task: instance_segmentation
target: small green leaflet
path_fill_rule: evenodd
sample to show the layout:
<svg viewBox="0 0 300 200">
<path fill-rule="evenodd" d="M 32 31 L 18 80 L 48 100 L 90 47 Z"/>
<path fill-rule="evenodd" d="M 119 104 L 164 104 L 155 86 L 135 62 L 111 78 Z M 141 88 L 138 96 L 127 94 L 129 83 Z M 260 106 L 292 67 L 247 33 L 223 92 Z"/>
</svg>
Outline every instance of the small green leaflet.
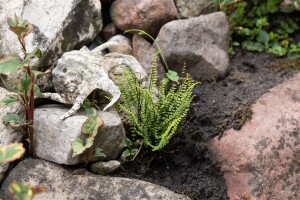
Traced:
<svg viewBox="0 0 300 200">
<path fill-rule="evenodd" d="M 16 115 L 12 113 L 7 113 L 3 118 L 3 122 L 6 124 L 10 123 L 9 124 L 14 127 L 19 127 L 21 123 L 21 121 L 19 117 L 19 116 Z"/>
<path fill-rule="evenodd" d="M 121 156 L 121 157 L 126 158 L 130 156 L 131 155 L 129 150 L 127 148 L 125 151 L 124 150 Z"/>
<path fill-rule="evenodd" d="M 176 82 L 179 80 L 179 77 L 177 72 L 171 70 L 167 70 L 169 71 L 166 73 L 167 78 L 168 78 L 173 81 Z"/>
<path fill-rule="evenodd" d="M 35 187 L 30 185 L 30 184 L 23 182 L 15 181 L 15 180 L 10 184 L 8 189 L 10 193 L 11 193 L 15 200 L 32 200 L 34 195 L 38 193 L 44 192 L 47 189 L 43 187 Z"/>
<path fill-rule="evenodd" d="M 27 54 L 24 60 L 23 59 L 23 64 L 24 66 L 28 66 L 31 58 L 38 57 L 36 58 L 41 58 L 42 54 L 41 50 L 39 48 L 35 48 L 34 51 L 30 52 L 32 53 Z M 42 73 L 41 71 L 40 73 Z"/>
<path fill-rule="evenodd" d="M 72 143 L 73 157 L 74 157 L 83 153 L 86 149 L 90 148 L 93 144 L 94 138 L 92 137 L 90 137 L 86 139 L 85 144 L 84 146 L 83 141 L 83 140 L 79 138 L 76 138 Z"/>
<path fill-rule="evenodd" d="M 264 30 L 260 30 L 260 31 L 256 37 L 256 39 L 258 42 L 265 43 L 269 42 L 270 38 L 269 34 Z"/>
<path fill-rule="evenodd" d="M 22 67 L 23 67 L 23 63 L 19 56 L 17 55 L 12 55 L 7 57 L 6 57 L 0 60 L 0 73 L 3 74 L 7 76 L 11 74 L 13 72 Z"/>
<path fill-rule="evenodd" d="M 19 102 L 19 99 L 17 95 L 9 95 L 11 96 L 6 96 L 5 98 L 0 101 L 0 106 L 3 107 L 8 106 L 13 103 Z"/>
<path fill-rule="evenodd" d="M 122 145 L 125 147 L 130 147 L 134 144 L 133 143 L 130 139 L 126 138 L 125 137 L 122 141 Z"/>
<path fill-rule="evenodd" d="M 18 159 L 22 157 L 25 152 L 25 148 L 24 148 L 22 143 L 12 143 L 14 144 L 5 145 L 7 146 L 0 147 L 0 163 L 2 164 L 10 162 Z"/>
<path fill-rule="evenodd" d="M 95 137 L 97 134 L 99 129 L 103 124 L 103 120 L 99 117 L 95 116 L 97 117 L 89 117 L 83 124 L 81 129 L 82 133 L 87 134 L 92 137 Z"/>
</svg>

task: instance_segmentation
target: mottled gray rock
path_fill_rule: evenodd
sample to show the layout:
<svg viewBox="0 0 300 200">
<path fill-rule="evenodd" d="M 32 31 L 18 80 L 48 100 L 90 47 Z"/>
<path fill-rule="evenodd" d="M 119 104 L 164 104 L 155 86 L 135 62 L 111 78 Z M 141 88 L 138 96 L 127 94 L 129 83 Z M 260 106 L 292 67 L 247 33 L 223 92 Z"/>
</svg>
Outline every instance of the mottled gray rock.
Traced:
<svg viewBox="0 0 300 200">
<path fill-rule="evenodd" d="M 81 131 L 81 127 L 87 118 L 84 114 L 84 112 L 79 112 L 79 114 L 68 118 L 64 120 L 59 120 L 60 116 L 65 113 L 68 109 L 58 105 L 49 105 L 47 106 L 43 106 L 35 109 L 35 120 L 34 124 L 35 128 L 35 135 L 34 139 L 36 147 L 36 153 L 37 157 L 60 164 L 71 165 L 81 163 L 86 161 L 86 155 L 85 153 L 72 159 L 72 148 L 71 143 L 78 137 L 82 135 Z M 120 118 L 118 115 L 107 112 L 97 111 L 97 115 L 101 117 L 104 122 L 104 126 L 100 130 L 94 141 L 94 146 L 91 148 L 100 147 L 105 155 L 107 160 L 113 159 L 117 159 L 123 149 L 122 141 L 125 137 L 125 132 Z"/>
<path fill-rule="evenodd" d="M 154 37 L 156 36 L 161 26 L 170 21 L 178 19 L 179 17 L 175 4 L 173 0 L 116 0 L 111 4 L 110 11 L 110 15 L 115 25 L 120 29 L 124 31 L 130 29 L 141 29 L 147 32 Z"/>
<path fill-rule="evenodd" d="M 12 104 L 8 107 L 0 107 L 0 146 L 3 146 L 11 143 L 20 142 L 23 136 L 24 136 L 24 132 L 20 130 L 15 130 L 9 125 L 5 125 L 2 120 L 5 115 L 10 112 L 15 114 L 19 116 L 25 121 L 25 117 L 26 117 L 24 108 L 21 104 L 16 102 L 17 103 Z M 15 93 L 8 92 L 6 89 L 0 87 L 0 101 L 7 96 L 12 95 Z M 9 165 L 10 164 L 0 164 L 0 181 L 3 179 L 3 175 L 7 169 Z"/>
<path fill-rule="evenodd" d="M 8 17 L 13 17 L 15 13 L 22 18 L 27 20 L 34 25 L 34 33 L 27 36 L 26 39 L 27 49 L 29 53 L 31 51 L 38 46 L 44 53 L 39 66 L 51 66 L 64 52 L 72 50 L 76 46 L 92 41 L 102 28 L 101 4 L 99 0 L 54 0 L 50 1 L 30 0 L 25 1 L 21 0 L 11 0 L 9 1 L 0 1 L 0 58 L 15 53 L 20 53 L 21 51 L 20 46 L 15 35 L 8 29 L 7 20 Z"/>
<path fill-rule="evenodd" d="M 178 20 L 167 23 L 161 29 L 156 39 L 160 46 L 170 68 L 175 70 L 181 72 L 185 62 L 186 64 L 188 73 L 192 74 L 193 77 L 198 80 L 212 79 L 224 76 L 227 71 L 229 63 L 229 58 L 227 53 L 228 45 L 229 29 L 227 19 L 224 13 L 220 12 L 204 15 L 199 17 L 183 20 Z"/>
<path fill-rule="evenodd" d="M 101 161 L 91 164 L 91 172 L 95 174 L 102 175 L 108 175 L 114 172 L 120 168 L 121 164 L 119 161 L 115 160 L 112 160 L 108 161 Z"/>
<path fill-rule="evenodd" d="M 163 187 L 155 185 L 151 183 L 134 179 L 123 178 L 115 177 L 79 175 L 73 175 L 68 171 L 59 166 L 49 162 L 40 160 L 28 159 L 18 164 L 9 175 L 2 186 L 0 196 L 7 200 L 12 200 L 7 188 L 10 183 L 14 180 L 24 181 L 36 186 L 43 186 L 47 188 L 45 192 L 38 194 L 34 197 L 34 200 L 70 200 L 68 199 L 77 200 L 86 200 L 90 199 L 105 200 L 123 200 L 127 199 L 134 200 L 189 200 L 189 197 L 175 193 Z"/>
<path fill-rule="evenodd" d="M 212 141 L 210 147 L 214 160 L 220 163 L 221 171 L 223 171 L 228 190 L 228 196 L 232 199 L 236 199 L 236 194 L 243 194 L 250 197 L 251 200 L 285 200 L 287 199 L 296 200 L 300 199 L 299 189 L 300 185 L 300 112 L 300 72 L 291 79 L 273 88 L 267 93 L 261 96 L 251 108 L 253 113 L 252 119 L 244 124 L 240 131 L 231 129 L 224 132 L 221 138 L 216 137 Z"/>
<path fill-rule="evenodd" d="M 217 10 L 217 6 L 213 6 L 213 1 L 211 0 L 175 0 L 175 2 L 181 18 L 188 18 L 197 17 L 201 15 L 202 14 L 207 14 L 209 13 Z"/>
</svg>

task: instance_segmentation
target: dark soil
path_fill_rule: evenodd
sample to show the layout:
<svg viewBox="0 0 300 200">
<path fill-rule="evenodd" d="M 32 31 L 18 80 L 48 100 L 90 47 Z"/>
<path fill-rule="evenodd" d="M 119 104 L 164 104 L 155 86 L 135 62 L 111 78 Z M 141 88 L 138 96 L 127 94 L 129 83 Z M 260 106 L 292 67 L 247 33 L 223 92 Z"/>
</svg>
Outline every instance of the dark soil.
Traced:
<svg viewBox="0 0 300 200">
<path fill-rule="evenodd" d="M 195 88 L 196 97 L 193 103 L 187 120 L 179 133 L 173 138 L 168 146 L 160 152 L 154 153 L 144 149 L 134 161 L 125 163 L 122 170 L 115 176 L 124 176 L 148 181 L 168 188 L 173 191 L 186 195 L 196 200 L 228 200 L 227 191 L 223 174 L 217 164 L 211 160 L 208 142 L 214 137 L 221 137 L 223 131 L 232 128 L 239 129 L 245 122 L 251 118 L 251 106 L 260 96 L 271 88 L 289 78 L 293 75 L 294 71 L 289 69 L 287 65 L 284 70 L 278 70 L 278 66 L 284 65 L 273 55 L 262 53 L 251 53 L 237 50 L 236 54 L 231 60 L 230 69 L 228 75 L 224 79 L 205 82 Z M 271 67 L 277 65 L 276 69 Z"/>
</svg>

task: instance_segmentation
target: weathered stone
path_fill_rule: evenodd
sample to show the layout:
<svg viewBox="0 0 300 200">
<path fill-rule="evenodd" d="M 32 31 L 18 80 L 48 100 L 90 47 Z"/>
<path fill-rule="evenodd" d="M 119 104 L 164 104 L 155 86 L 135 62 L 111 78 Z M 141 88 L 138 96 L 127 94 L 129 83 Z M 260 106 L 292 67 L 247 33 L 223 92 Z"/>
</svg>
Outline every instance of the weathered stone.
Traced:
<svg viewBox="0 0 300 200">
<path fill-rule="evenodd" d="M 5 125 L 2 120 L 4 116 L 8 113 L 13 113 L 17 115 L 22 119 L 25 121 L 26 114 L 25 113 L 25 109 L 20 103 L 16 102 L 7 107 L 0 107 L 0 146 L 3 146 L 11 143 L 20 142 L 23 136 L 24 136 L 24 132 L 20 129 L 19 130 L 15 130 L 9 125 Z M 5 89 L 0 87 L 0 101 L 6 97 L 10 95 L 14 95 L 14 93 L 9 92 Z M 0 182 L 3 178 L 3 176 L 9 165 L 10 164 L 0 164 Z"/>
<path fill-rule="evenodd" d="M 35 120 L 34 124 L 35 128 L 35 135 L 34 139 L 36 147 L 36 153 L 37 157 L 60 164 L 71 165 L 86 162 L 87 154 L 85 153 L 76 157 L 72 157 L 72 148 L 71 143 L 78 137 L 82 135 L 81 131 L 81 127 L 87 118 L 82 111 L 79 114 L 68 118 L 62 121 L 58 118 L 68 110 L 68 109 L 58 105 L 49 105 L 36 108 L 35 111 Z M 122 141 L 125 137 L 125 132 L 121 120 L 118 115 L 107 112 L 97 111 L 97 115 L 104 121 L 104 126 L 101 128 L 94 141 L 94 145 L 91 150 L 92 150 L 96 147 L 100 147 L 105 155 L 107 160 L 113 159 L 117 159 L 123 149 Z"/>
<path fill-rule="evenodd" d="M 252 108 L 253 113 L 251 121 L 247 122 L 240 131 L 231 129 L 225 132 L 220 140 L 214 138 L 211 144 L 211 148 L 215 158 L 220 163 L 226 182 L 230 199 L 235 199 L 237 194 L 244 195 L 250 195 L 251 200 L 264 200 L 268 199 L 277 200 L 289 199 L 293 200 L 300 199 L 299 186 L 300 188 L 300 125 L 300 72 L 290 80 L 275 87 L 259 98 Z"/>
<path fill-rule="evenodd" d="M 102 28 L 101 3 L 97 0 L 54 0 L 50 1 L 30 0 L 25 1 L 21 0 L 15 0 L 11 1 L 0 1 L 0 58 L 15 53 L 22 53 L 16 35 L 8 29 L 7 20 L 8 17 L 13 17 L 15 13 L 22 18 L 27 20 L 34 25 L 34 34 L 29 34 L 26 38 L 27 51 L 31 52 L 34 48 L 39 47 L 44 53 L 39 65 L 44 67 L 52 65 L 64 52 L 72 50 L 75 46 L 79 46 L 87 42 L 92 41 Z"/>
<path fill-rule="evenodd" d="M 227 71 L 229 63 L 229 58 L 227 54 L 229 30 L 227 20 L 225 14 L 221 12 L 217 12 L 209 15 L 203 15 L 199 17 L 183 20 L 178 20 L 167 23 L 161 29 L 156 39 L 160 46 L 170 68 L 181 73 L 184 63 L 187 66 L 186 71 L 191 74 L 195 79 L 200 80 L 212 79 L 224 76 Z"/>
<path fill-rule="evenodd" d="M 102 50 L 118 44 L 114 42 L 108 42 L 103 44 L 91 51 L 86 47 L 82 47 L 79 51 L 75 50 L 65 53 L 59 60 L 57 66 L 52 70 L 54 88 L 57 93 L 42 93 L 42 97 L 54 100 L 64 104 L 73 104 L 72 108 L 59 119 L 64 119 L 75 113 L 80 108 L 84 101 L 91 93 L 97 89 L 105 92 L 112 96 L 110 101 L 103 109 L 104 111 L 112 106 L 119 98 L 121 94 L 119 89 L 114 80 L 122 80 L 115 77 L 122 76 L 125 67 L 130 67 L 138 79 L 144 80 L 147 75 L 136 59 L 132 56 L 118 53 L 110 53 L 102 57 Z"/>
<path fill-rule="evenodd" d="M 129 55 L 133 54 L 132 53 L 131 40 L 126 37 L 122 35 L 115 35 L 107 41 L 107 42 L 100 45 L 99 48 L 105 50 L 103 49 L 108 49 L 110 53 L 119 53 Z"/>
<path fill-rule="evenodd" d="M 173 0 L 163 0 L 165 1 L 159 0 L 116 0 L 111 4 L 110 13 L 112 19 L 114 23 L 118 28 L 122 30 L 135 29 L 142 29 L 150 34 L 155 37 L 162 25 L 170 21 L 178 19 L 179 17 L 175 4 Z"/>
<path fill-rule="evenodd" d="M 119 161 L 115 160 L 112 160 L 108 161 L 101 161 L 91 164 L 91 172 L 95 174 L 102 175 L 108 175 L 114 172 L 120 168 L 121 164 Z"/>
<path fill-rule="evenodd" d="M 110 23 L 104 27 L 102 32 L 103 34 L 103 36 L 105 40 L 108 40 L 114 36 L 117 35 L 117 31 L 118 32 L 117 28 L 114 23 Z"/>
<path fill-rule="evenodd" d="M 150 73 L 150 69 L 155 58 L 156 53 L 157 51 L 155 47 L 150 44 L 147 40 L 137 34 L 136 33 L 133 37 L 132 46 L 133 44 L 133 56 L 138 60 L 141 65 L 145 70 L 149 77 Z M 158 73 L 158 78 L 160 81 L 165 74 L 165 73 L 164 69 L 161 63 L 159 58 L 157 58 L 156 61 Z"/>
<path fill-rule="evenodd" d="M 189 200 L 189 197 L 175 193 L 163 187 L 146 182 L 134 179 L 123 178 L 115 177 L 79 175 L 73 175 L 68 171 L 57 165 L 46 161 L 34 159 L 27 159 L 18 164 L 12 171 L 1 187 L 1 192 L 0 196 L 7 200 L 12 200 L 8 190 L 8 185 L 14 180 L 24 181 L 36 186 L 43 186 L 47 188 L 45 192 L 35 195 L 33 200 L 48 200 L 52 199 L 67 200 L 71 199 L 74 200 L 86 199 L 113 200 L 129 199 L 150 200 L 156 200 L 160 199 L 167 200 Z"/>
<path fill-rule="evenodd" d="M 201 15 L 202 14 L 207 14 L 217 10 L 217 6 L 213 6 L 213 1 L 211 0 L 175 0 L 175 2 L 181 18 L 188 18 L 197 17 Z"/>
</svg>

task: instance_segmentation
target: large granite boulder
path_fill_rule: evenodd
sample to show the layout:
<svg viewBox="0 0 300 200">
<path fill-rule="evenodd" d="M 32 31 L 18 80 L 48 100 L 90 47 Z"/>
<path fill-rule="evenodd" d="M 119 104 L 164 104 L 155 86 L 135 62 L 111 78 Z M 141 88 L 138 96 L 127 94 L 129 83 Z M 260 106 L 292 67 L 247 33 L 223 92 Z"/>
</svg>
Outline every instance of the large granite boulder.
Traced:
<svg viewBox="0 0 300 200">
<path fill-rule="evenodd" d="M 81 127 L 87 118 L 84 114 L 84 112 L 80 112 L 76 115 L 63 120 L 58 119 L 70 109 L 57 105 L 47 105 L 35 109 L 35 118 L 34 125 L 35 129 L 34 138 L 37 157 L 60 164 L 72 165 L 85 162 L 87 157 L 87 153 L 74 157 L 72 157 L 72 147 L 71 143 L 77 138 L 82 135 L 81 131 Z M 120 118 L 118 115 L 107 112 L 97 111 L 97 115 L 104 121 L 104 124 L 95 138 L 92 150 L 97 147 L 101 148 L 106 156 L 105 160 L 118 159 L 123 147 L 122 142 L 125 137 L 125 132 Z"/>
<path fill-rule="evenodd" d="M 156 39 L 160 45 L 163 53 L 170 68 L 178 72 L 182 72 L 182 67 L 186 64 L 188 73 L 192 74 L 193 77 L 198 80 L 213 79 L 224 76 L 227 71 L 229 63 L 229 58 L 227 52 L 228 47 L 229 28 L 226 16 L 223 12 L 218 12 L 207 15 L 203 15 L 199 17 L 183 20 L 178 20 L 167 23 L 161 29 Z"/>
<path fill-rule="evenodd" d="M 8 191 L 8 185 L 14 180 L 24 181 L 36 186 L 42 186 L 48 188 L 45 192 L 38 194 L 34 197 L 34 200 L 53 200 L 57 199 L 62 200 L 83 200 L 81 199 L 90 200 L 115 200 L 128 199 L 132 200 L 136 199 L 143 200 L 189 200 L 189 197 L 175 193 L 163 187 L 146 182 L 134 179 L 115 177 L 109 177 L 90 175 L 74 175 L 65 169 L 59 166 L 49 162 L 40 160 L 28 159 L 18 164 L 9 175 L 1 187 L 1 192 L 0 196 L 6 200 L 12 200 L 12 199 Z"/>
<path fill-rule="evenodd" d="M 155 37 L 162 25 L 166 23 L 179 18 L 179 15 L 176 8 L 175 4 L 173 0 L 116 0 L 111 4 L 110 13 L 111 17 L 114 23 L 118 28 L 122 30 L 133 29 L 142 29 L 150 34 Z"/>
<path fill-rule="evenodd" d="M 52 65 L 64 52 L 73 50 L 75 46 L 79 46 L 93 40 L 97 34 L 101 31 L 102 27 L 101 4 L 99 0 L 54 0 L 50 1 L 30 0 L 25 1 L 21 0 L 13 0 L 11 1 L 0 1 L 0 58 L 15 53 L 19 54 L 21 51 L 17 38 L 8 28 L 7 22 L 7 18 L 16 15 L 28 20 L 34 27 L 34 32 L 26 37 L 27 52 L 29 52 L 38 47 L 42 50 L 43 56 L 38 65 L 44 67 Z"/>
<path fill-rule="evenodd" d="M 220 162 L 221 169 L 224 173 L 230 199 L 234 199 L 239 195 L 249 195 L 251 200 L 265 200 L 269 199 L 276 200 L 296 200 L 300 199 L 300 121 L 300 72 L 293 78 L 275 87 L 259 98 L 252 108 L 253 113 L 251 121 L 247 122 L 239 131 L 231 129 L 225 132 L 221 139 L 216 138 L 211 142 L 211 147 L 215 160 Z"/>
<path fill-rule="evenodd" d="M 25 109 L 20 103 L 16 102 L 17 103 L 12 104 L 8 107 L 0 107 L 0 146 L 4 146 L 7 145 L 11 143 L 20 142 L 22 138 L 24 135 L 24 131 L 22 131 L 22 129 L 15 130 L 9 125 L 4 124 L 2 118 L 8 113 L 13 113 L 17 115 L 22 119 L 25 121 L 26 113 L 25 114 Z M 15 94 L 10 92 L 9 92 L 5 89 L 0 87 L 0 101 L 6 97 L 7 96 Z M 3 176 L 5 172 L 8 168 L 9 164 L 0 164 L 0 182 L 3 178 Z"/>
</svg>

